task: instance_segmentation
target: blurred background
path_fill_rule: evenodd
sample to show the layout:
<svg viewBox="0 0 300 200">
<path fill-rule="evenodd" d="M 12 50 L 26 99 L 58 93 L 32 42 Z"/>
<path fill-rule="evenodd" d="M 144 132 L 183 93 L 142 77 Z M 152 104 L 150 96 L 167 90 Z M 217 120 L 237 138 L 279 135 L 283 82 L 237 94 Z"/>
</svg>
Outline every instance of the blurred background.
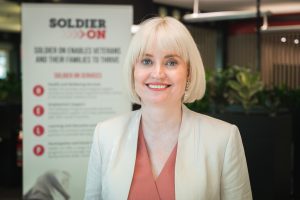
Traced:
<svg viewBox="0 0 300 200">
<path fill-rule="evenodd" d="M 300 55 L 300 1 L 295 0 L 150 0 L 68 0 L 8 1 L 0 0 L 0 199 L 21 199 L 22 181 L 22 101 L 21 82 L 22 78 L 21 63 L 21 4 L 29 2 L 36 3 L 58 3 L 132 5 L 134 10 L 134 25 L 138 24 L 145 19 L 154 16 L 173 16 L 180 20 L 187 26 L 195 40 L 202 56 L 207 75 L 207 92 L 203 99 L 187 105 L 194 111 L 204 113 L 234 123 L 238 125 L 243 139 L 249 170 L 254 199 L 262 199 L 295 200 L 300 199 Z"/>
</svg>

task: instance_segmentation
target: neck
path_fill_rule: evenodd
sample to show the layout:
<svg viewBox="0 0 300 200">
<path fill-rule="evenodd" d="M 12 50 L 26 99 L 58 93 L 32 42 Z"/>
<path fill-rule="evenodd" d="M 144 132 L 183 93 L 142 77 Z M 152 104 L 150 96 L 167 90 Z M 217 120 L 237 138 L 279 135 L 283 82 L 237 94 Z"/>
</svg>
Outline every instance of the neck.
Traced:
<svg viewBox="0 0 300 200">
<path fill-rule="evenodd" d="M 149 134 L 153 136 L 158 135 L 158 136 L 162 136 L 168 134 L 170 134 L 179 133 L 179 129 L 181 124 L 182 112 L 182 106 L 181 104 L 169 106 L 160 106 L 162 107 L 143 105 L 143 103 L 141 108 L 142 114 L 142 125 L 144 132 L 144 134 Z"/>
</svg>

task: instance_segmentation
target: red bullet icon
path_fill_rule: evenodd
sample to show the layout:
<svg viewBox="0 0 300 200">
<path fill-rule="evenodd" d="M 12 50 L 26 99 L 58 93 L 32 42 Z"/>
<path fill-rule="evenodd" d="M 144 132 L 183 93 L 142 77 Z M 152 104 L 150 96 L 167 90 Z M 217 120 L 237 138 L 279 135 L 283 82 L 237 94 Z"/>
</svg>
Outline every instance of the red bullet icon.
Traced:
<svg viewBox="0 0 300 200">
<path fill-rule="evenodd" d="M 39 156 L 43 155 L 45 150 L 43 146 L 41 145 L 36 145 L 35 147 L 34 145 L 33 151 L 36 156 Z"/>
<path fill-rule="evenodd" d="M 41 125 L 36 125 L 35 127 L 34 125 L 33 132 L 36 136 L 40 136 L 44 134 L 44 127 Z"/>
<path fill-rule="evenodd" d="M 42 96 L 44 92 L 44 90 L 43 86 L 39 85 L 35 85 L 37 86 L 34 86 L 33 91 L 34 95 L 38 96 Z"/>
<path fill-rule="evenodd" d="M 38 105 L 34 107 L 33 110 L 34 115 L 39 116 L 43 115 L 44 114 L 44 110 L 43 106 L 39 105 Z"/>
</svg>

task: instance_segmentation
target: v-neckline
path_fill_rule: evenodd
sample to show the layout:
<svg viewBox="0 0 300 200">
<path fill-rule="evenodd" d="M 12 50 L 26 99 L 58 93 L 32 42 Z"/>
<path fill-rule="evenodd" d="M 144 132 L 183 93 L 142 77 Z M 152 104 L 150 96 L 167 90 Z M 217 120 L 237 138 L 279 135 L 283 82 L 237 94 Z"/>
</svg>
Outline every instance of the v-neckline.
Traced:
<svg viewBox="0 0 300 200">
<path fill-rule="evenodd" d="M 140 133 L 142 144 L 141 144 L 145 150 L 147 161 L 151 171 L 152 178 L 156 186 L 157 181 L 158 183 L 159 181 L 159 180 L 162 175 L 166 170 L 166 169 L 170 164 L 170 162 L 176 153 L 177 149 L 177 142 L 174 146 L 172 150 L 164 164 L 161 170 L 156 178 L 154 178 L 151 162 L 148 149 L 146 143 L 146 142 L 143 131 L 144 130 L 140 129 Z"/>
</svg>

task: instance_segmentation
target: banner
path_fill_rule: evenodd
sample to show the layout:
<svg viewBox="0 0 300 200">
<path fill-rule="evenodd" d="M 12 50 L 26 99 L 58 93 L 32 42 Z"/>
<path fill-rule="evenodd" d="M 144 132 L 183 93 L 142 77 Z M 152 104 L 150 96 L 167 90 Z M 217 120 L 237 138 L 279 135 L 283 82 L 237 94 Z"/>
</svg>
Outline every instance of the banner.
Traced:
<svg viewBox="0 0 300 200">
<path fill-rule="evenodd" d="M 82 200 L 84 194 L 86 173 L 93 132 L 97 122 L 131 110 L 131 105 L 123 91 L 122 84 L 122 66 L 131 35 L 130 30 L 132 23 L 133 11 L 131 6 L 92 5 L 61 4 L 22 4 L 22 53 L 23 107 L 24 154 L 23 175 L 23 192 L 24 198 L 47 199 L 67 199 Z"/>
</svg>

